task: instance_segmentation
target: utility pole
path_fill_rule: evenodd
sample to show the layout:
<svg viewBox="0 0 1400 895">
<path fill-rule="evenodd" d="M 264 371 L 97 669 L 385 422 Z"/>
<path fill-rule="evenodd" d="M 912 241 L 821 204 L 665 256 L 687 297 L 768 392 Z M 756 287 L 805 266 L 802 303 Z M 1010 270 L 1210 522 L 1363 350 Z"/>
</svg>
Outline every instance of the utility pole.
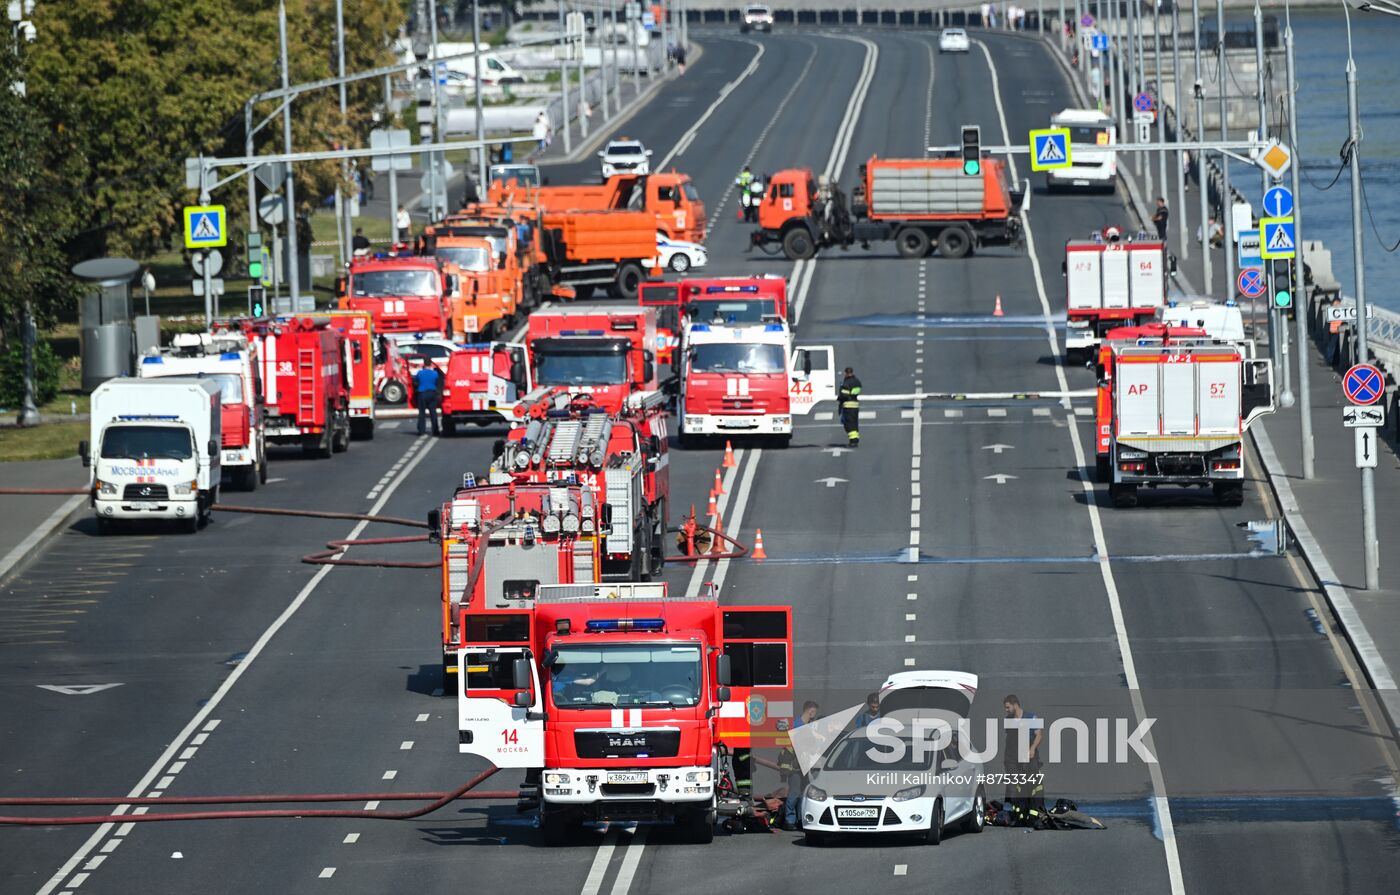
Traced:
<svg viewBox="0 0 1400 895">
<path fill-rule="evenodd" d="M 1181 144 L 1184 139 L 1184 107 L 1181 58 L 1179 48 L 1181 32 L 1179 17 L 1179 4 L 1174 2 L 1172 8 L 1172 49 L 1174 109 L 1176 117 L 1176 143 Z M 1186 173 L 1184 151 L 1179 148 L 1175 155 L 1177 190 L 1177 210 L 1180 256 L 1184 259 L 1189 257 L 1189 236 L 1185 206 Z"/>
<path fill-rule="evenodd" d="M 608 35 L 604 23 L 604 13 L 600 4 L 597 8 L 597 22 L 595 30 L 598 35 L 599 61 L 599 72 L 602 88 L 601 99 L 603 123 L 607 123 L 611 119 L 606 44 Z"/>
<path fill-rule="evenodd" d="M 1229 156 L 1222 152 L 1221 159 L 1222 182 L 1221 197 L 1221 220 L 1225 235 L 1224 247 L 1225 287 L 1226 292 L 1234 288 L 1235 273 L 1234 256 L 1236 236 L 1233 217 L 1233 201 L 1229 173 Z M 1225 25 L 1224 14 L 1224 0 L 1217 0 L 1217 40 L 1220 123 L 1221 141 L 1228 141 L 1228 106 L 1226 92 L 1230 75 L 1228 67 L 1229 63 L 1224 42 Z"/>
<path fill-rule="evenodd" d="M 1059 15 L 1058 19 L 1059 25 L 1059 42 L 1061 46 L 1061 51 L 1064 52 L 1066 48 L 1066 39 L 1065 16 L 1066 12 L 1065 5 L 1065 0 L 1059 0 Z M 942 17 L 942 10 L 940 10 L 940 25 Z"/>
<path fill-rule="evenodd" d="M 1310 481 L 1315 475 L 1315 446 L 1313 440 L 1310 395 L 1310 369 L 1307 345 L 1307 315 L 1299 305 L 1305 295 L 1305 281 L 1300 204 L 1297 199 L 1301 196 L 1299 164 L 1291 166 L 1292 189 L 1295 198 L 1293 214 L 1294 218 L 1295 240 L 1300 254 L 1293 265 L 1293 296 L 1295 312 L 1298 372 L 1298 405 L 1300 416 L 1303 478 Z M 1299 146 L 1298 138 L 1293 33 L 1291 27 L 1291 13 L 1286 5 L 1285 41 L 1288 114 L 1290 147 L 1296 152 Z"/>
<path fill-rule="evenodd" d="M 1205 154 L 1198 149 L 1195 157 L 1199 196 L 1201 228 L 1200 241 L 1202 256 L 1205 294 L 1212 294 L 1212 258 L 1210 250 L 1208 179 Z M 1192 0 L 1193 41 L 1194 47 L 1194 80 L 1193 91 L 1195 102 L 1196 136 L 1199 141 L 1205 139 L 1204 110 L 1204 99 L 1200 37 L 1199 0 Z"/>
<path fill-rule="evenodd" d="M 588 94 L 585 63 L 586 49 L 586 24 L 582 19 L 583 13 L 579 10 L 580 24 L 578 39 L 578 71 L 580 98 L 580 106 L 578 118 L 580 126 L 581 139 L 586 140 L 588 136 L 588 115 L 584 114 L 584 110 L 588 108 L 587 94 Z"/>
<path fill-rule="evenodd" d="M 1285 345 L 1288 335 L 1283 319 L 1271 298 L 1266 309 L 1271 356 L 1276 370 L 1280 370 L 1283 395 L 1290 392 L 1291 373 L 1286 363 Z M 1259 4 L 1256 0 L 1253 13 L 1256 63 L 1256 83 L 1259 121 L 1258 134 L 1261 141 L 1268 138 L 1266 87 L 1264 61 L 1264 49 L 1262 27 L 1262 12 Z M 1271 181 L 1269 173 L 1260 165 L 1261 187 L 1260 200 L 1270 189 Z"/>
<path fill-rule="evenodd" d="M 441 75 L 437 59 L 438 49 L 437 13 L 435 0 L 428 0 L 429 38 L 429 53 L 431 77 L 431 113 L 430 132 L 432 142 L 440 141 L 439 124 L 439 110 L 441 106 Z M 426 179 L 428 186 L 428 217 L 430 224 L 438 219 L 438 209 L 437 198 L 439 193 L 438 182 L 443 172 L 436 153 L 431 153 L 422 159 L 427 169 Z M 475 82 L 478 92 L 480 88 L 479 76 Z M 420 122 L 420 140 L 422 137 L 422 123 Z M 444 184 L 442 192 L 447 191 Z"/>
<path fill-rule="evenodd" d="M 568 74 L 567 59 L 570 44 L 566 38 L 567 32 L 563 0 L 559 0 L 558 7 L 558 17 L 561 41 L 558 48 L 560 52 L 559 69 L 561 88 L 561 113 L 564 151 L 566 155 L 571 154 L 571 147 Z"/>
<path fill-rule="evenodd" d="M 1157 140 L 1160 144 L 1167 142 L 1165 131 L 1165 92 L 1162 65 L 1161 19 L 1160 4 L 1154 7 L 1153 25 L 1154 29 L 1154 75 L 1157 97 L 1156 108 Z M 1164 197 L 1170 195 L 1170 190 L 1166 166 L 1167 152 L 1157 152 L 1160 190 L 1160 195 Z M 1181 210 L 1178 205 L 1178 214 Z"/>
<path fill-rule="evenodd" d="M 286 267 L 289 279 L 292 312 L 307 310 L 300 306 L 300 290 L 298 233 L 293 166 L 289 164 L 285 168 L 285 190 L 287 234 L 286 249 Z M 283 90 L 290 86 L 288 54 L 286 0 L 279 0 L 279 23 L 281 78 Z M 293 144 L 291 110 L 292 98 L 287 96 L 283 108 L 284 151 L 289 154 L 293 152 Z"/>
<path fill-rule="evenodd" d="M 483 194 L 487 183 L 487 151 L 484 144 L 485 136 L 481 68 L 482 46 L 480 28 L 479 0 L 473 0 L 472 7 L 473 38 L 474 50 L 473 60 L 474 64 L 476 137 L 482 145 L 477 151 L 477 189 Z M 439 140 L 443 138 L 440 130 L 435 138 Z M 443 217 L 448 209 L 443 207 Z"/>
<path fill-rule="evenodd" d="M 1349 13 L 1347 11 L 1348 53 L 1346 72 L 1350 142 L 1349 152 L 1355 284 L 1357 363 L 1369 363 L 1367 326 L 1368 320 L 1365 290 L 1361 179 L 1359 153 L 1362 136 L 1359 121 L 1357 70 L 1352 52 Z M 1364 466 L 1360 471 L 1361 475 L 1363 538 L 1366 584 L 1367 590 L 1378 590 L 1380 586 L 1375 504 L 1374 469 Z"/>
<path fill-rule="evenodd" d="M 621 114 L 620 82 L 618 44 L 616 5 L 616 0 L 609 0 L 609 26 L 612 50 L 611 81 L 608 88 L 614 91 L 614 108 L 617 113 Z"/>
<path fill-rule="evenodd" d="M 339 88 L 339 105 L 342 125 L 347 124 L 347 87 L 344 81 L 346 60 L 345 47 L 344 0 L 336 0 L 336 33 L 338 64 L 338 77 L 342 79 Z M 342 266 L 352 257 L 350 203 L 345 201 L 344 185 L 338 185 L 335 194 L 335 211 L 339 223 L 337 229 L 341 236 L 338 247 Z M 347 159 L 342 165 L 343 179 L 349 181 L 351 164 Z"/>
<path fill-rule="evenodd" d="M 400 233 L 398 225 L 398 210 L 399 206 L 397 170 L 395 164 L 396 158 L 390 157 L 390 166 L 388 170 L 391 241 L 391 247 L 400 241 Z M 392 104 L 392 80 L 390 75 L 384 75 L 384 91 L 386 115 L 385 119 L 387 124 L 392 124 L 392 119 L 388 113 Z"/>
</svg>

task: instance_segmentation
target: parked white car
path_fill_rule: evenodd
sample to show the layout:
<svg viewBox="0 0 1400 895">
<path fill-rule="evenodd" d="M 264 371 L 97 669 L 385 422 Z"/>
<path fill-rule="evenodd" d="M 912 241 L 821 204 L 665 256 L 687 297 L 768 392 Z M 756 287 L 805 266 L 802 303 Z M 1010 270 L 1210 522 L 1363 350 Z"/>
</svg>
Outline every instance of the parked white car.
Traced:
<svg viewBox="0 0 1400 895">
<path fill-rule="evenodd" d="M 704 267 L 708 261 L 707 251 L 703 246 L 696 243 L 674 240 L 658 231 L 657 236 L 658 257 L 649 266 L 658 266 L 677 273 L 683 273 L 696 268 Z"/>
<path fill-rule="evenodd" d="M 621 138 L 609 142 L 603 151 L 598 153 L 601 163 L 601 176 L 604 181 L 617 174 L 649 174 L 651 150 L 645 148 L 641 142 L 627 138 Z"/>
<path fill-rule="evenodd" d="M 970 40 L 965 30 L 958 28 L 949 28 L 942 31 L 939 38 L 939 52 L 961 52 L 965 53 L 970 51 Z"/>
<path fill-rule="evenodd" d="M 881 688 L 881 718 L 904 723 L 903 732 L 893 734 L 871 727 L 854 730 L 836 740 L 810 769 L 800 814 L 807 843 L 819 846 L 837 837 L 890 833 L 917 835 L 930 844 L 940 843 L 947 828 L 955 824 L 965 833 L 980 833 L 985 824 L 986 791 L 975 781 L 983 766 L 963 759 L 954 744 L 940 750 L 920 749 L 914 739 L 914 718 L 937 718 L 956 733 L 959 718 L 967 718 L 977 687 L 977 675 L 953 671 L 913 671 L 891 675 Z M 893 748 L 892 737 L 899 739 L 899 748 Z M 793 743 L 801 748 L 796 730 Z"/>
<path fill-rule="evenodd" d="M 439 336 L 423 337 L 405 334 L 395 337 L 391 336 L 396 352 L 402 357 L 410 358 L 415 356 L 425 358 L 445 373 L 450 356 L 462 346 Z"/>
</svg>

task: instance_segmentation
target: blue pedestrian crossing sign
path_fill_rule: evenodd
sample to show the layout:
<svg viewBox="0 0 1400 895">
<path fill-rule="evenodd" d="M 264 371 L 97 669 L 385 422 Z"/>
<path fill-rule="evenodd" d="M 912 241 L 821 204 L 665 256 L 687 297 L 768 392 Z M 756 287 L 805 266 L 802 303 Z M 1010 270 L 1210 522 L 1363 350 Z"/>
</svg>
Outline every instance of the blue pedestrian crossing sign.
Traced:
<svg viewBox="0 0 1400 895">
<path fill-rule="evenodd" d="M 1029 131 L 1029 138 L 1031 149 L 1031 168 L 1035 171 L 1063 168 L 1071 166 L 1070 131 L 1066 128 L 1053 128 Z"/>
<path fill-rule="evenodd" d="M 1295 220 L 1291 217 L 1260 218 L 1260 254 L 1263 259 L 1293 259 L 1297 256 Z"/>
<path fill-rule="evenodd" d="M 186 206 L 183 213 L 185 246 L 191 249 L 203 249 L 224 247 L 227 245 L 226 210 L 223 205 L 215 206 Z"/>
</svg>

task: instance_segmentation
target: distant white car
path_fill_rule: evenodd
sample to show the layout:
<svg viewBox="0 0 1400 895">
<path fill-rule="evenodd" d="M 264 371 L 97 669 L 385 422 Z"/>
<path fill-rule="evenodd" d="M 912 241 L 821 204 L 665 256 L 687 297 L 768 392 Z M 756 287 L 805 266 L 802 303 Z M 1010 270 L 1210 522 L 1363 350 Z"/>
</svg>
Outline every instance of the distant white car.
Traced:
<svg viewBox="0 0 1400 895">
<path fill-rule="evenodd" d="M 621 138 L 609 142 L 603 151 L 598 153 L 601 163 L 601 175 L 604 181 L 617 174 L 649 174 L 651 150 L 645 148 L 641 142 L 627 138 Z"/>
<path fill-rule="evenodd" d="M 658 231 L 657 236 L 658 257 L 653 265 L 662 267 L 677 273 L 683 273 L 696 268 L 704 267 L 708 261 L 707 251 L 704 246 L 694 243 L 671 239 Z"/>
<path fill-rule="evenodd" d="M 939 38 L 939 46 L 940 52 L 970 52 L 970 41 L 967 34 L 963 29 L 955 28 L 949 28 L 942 31 Z"/>
<path fill-rule="evenodd" d="M 771 10 L 768 6 L 759 4 L 751 4 L 744 8 L 741 26 L 741 33 L 747 33 L 751 30 L 772 33 L 774 18 Z"/>
<path fill-rule="evenodd" d="M 891 674 L 880 690 L 882 726 L 852 730 L 827 747 L 811 769 L 800 812 L 807 843 L 820 846 L 837 837 L 895 833 L 918 836 L 930 844 L 939 844 L 946 829 L 956 824 L 965 833 L 980 833 L 985 825 L 985 789 L 975 781 L 983 766 L 963 759 L 954 745 L 941 750 L 921 749 L 914 739 L 915 719 L 939 718 L 955 733 L 959 719 L 968 717 L 978 682 L 975 674 L 953 671 L 914 671 Z M 904 724 L 902 733 L 888 733 L 885 727 L 895 721 Z M 793 732 L 794 747 L 802 749 L 797 731 Z"/>
<path fill-rule="evenodd" d="M 417 335 L 402 334 L 391 338 L 396 351 L 402 358 L 421 357 L 432 363 L 445 373 L 450 355 L 463 347 L 451 341 L 437 336 L 422 337 Z"/>
</svg>

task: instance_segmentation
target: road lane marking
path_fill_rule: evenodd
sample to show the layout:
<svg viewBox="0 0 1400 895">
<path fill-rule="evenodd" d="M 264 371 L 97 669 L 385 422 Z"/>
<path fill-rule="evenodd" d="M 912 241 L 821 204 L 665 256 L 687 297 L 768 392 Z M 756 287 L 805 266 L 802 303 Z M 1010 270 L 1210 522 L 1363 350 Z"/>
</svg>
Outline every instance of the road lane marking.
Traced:
<svg viewBox="0 0 1400 895">
<path fill-rule="evenodd" d="M 355 844 L 361 835 L 358 833 L 348 833 L 343 840 L 343 844 Z"/>
<path fill-rule="evenodd" d="M 382 779 L 387 781 L 394 780 L 396 777 L 398 772 L 395 770 L 387 770 L 382 774 Z"/>
<path fill-rule="evenodd" d="M 617 828 L 610 826 L 605 834 L 603 844 L 599 846 L 581 891 L 581 895 L 598 895 L 615 849 L 618 836 Z"/>
<path fill-rule="evenodd" d="M 152 781 L 171 763 L 177 753 L 197 730 L 209 734 L 219 726 L 221 720 L 209 718 L 279 631 L 286 625 L 335 566 L 323 565 L 259 637 L 243 659 L 203 705 L 128 793 L 128 797 L 134 798 L 149 789 Z M 113 823 L 105 823 L 97 828 L 38 891 L 37 895 L 51 895 L 69 875 L 112 832 Z M 371 508 L 368 515 L 377 515 L 435 443 L 420 435 L 404 456 L 417 451 L 402 473 Z M 370 523 L 362 520 L 349 533 L 347 540 L 356 539 Z M 120 804 L 111 812 L 114 818 L 126 813 L 129 806 Z M 119 835 L 127 835 L 132 824 L 121 824 Z M 145 814 L 148 810 L 143 806 L 135 809 L 132 814 Z"/>
<path fill-rule="evenodd" d="M 407 741 L 403 741 L 400 746 L 400 751 L 406 751 L 411 750 L 414 746 L 414 741 L 409 740 Z"/>
<path fill-rule="evenodd" d="M 641 826 L 633 832 L 631 841 L 627 847 L 623 859 L 613 886 L 611 890 L 612 895 L 626 895 L 631 886 L 645 846 L 647 827 Z"/>
<path fill-rule="evenodd" d="M 1146 714 L 1115 578 L 1097 504 L 1094 483 L 1086 476 L 1080 476 L 1099 559 L 1098 564 L 1107 593 L 1124 676 L 1137 721 L 1143 724 Z M 1161 832 L 1170 887 L 1174 895 L 1184 895 L 1185 887 L 1172 817 L 1160 765 L 1153 763 L 1148 766 L 1154 793 L 1152 800 L 1158 826 Z M 1046 333 L 1054 355 L 1058 354 L 1059 348 L 1044 281 L 1027 212 L 1023 206 L 1020 214 L 1039 299 L 1044 316 Z M 991 74 L 993 94 L 1005 143 L 1009 144 L 1011 139 L 1002 102 L 997 68 L 984 41 L 977 40 Z M 1085 455 L 1078 430 L 1072 414 L 1068 428 L 1073 446 L 1077 466 L 1081 471 L 1087 468 Z M 1069 390 L 1062 365 L 1055 365 L 1055 371 L 1062 393 Z M 1149 730 L 1141 739 L 1148 750 L 1156 754 Z M 1007 157 L 1013 180 L 1017 180 L 1015 155 Z M 1067 394 L 1061 401 L 1067 412 L 1073 407 Z"/>
<path fill-rule="evenodd" d="M 416 719 L 416 723 L 420 723 L 428 721 L 430 716 L 429 713 L 423 713 L 418 715 Z"/>
<path fill-rule="evenodd" d="M 696 120 L 671 149 L 653 169 L 659 171 L 665 169 L 677 155 L 681 154 L 689 145 L 698 131 L 737 86 L 749 77 L 757 68 L 767 49 L 764 45 L 755 41 L 745 39 L 744 42 L 752 44 L 758 51 L 747 66 L 738 76 L 721 87 L 716 98 L 702 116 Z"/>
<path fill-rule="evenodd" d="M 336 869 L 335 867 L 325 867 L 320 872 L 318 878 L 324 879 L 328 879 L 334 876 Z"/>
</svg>

